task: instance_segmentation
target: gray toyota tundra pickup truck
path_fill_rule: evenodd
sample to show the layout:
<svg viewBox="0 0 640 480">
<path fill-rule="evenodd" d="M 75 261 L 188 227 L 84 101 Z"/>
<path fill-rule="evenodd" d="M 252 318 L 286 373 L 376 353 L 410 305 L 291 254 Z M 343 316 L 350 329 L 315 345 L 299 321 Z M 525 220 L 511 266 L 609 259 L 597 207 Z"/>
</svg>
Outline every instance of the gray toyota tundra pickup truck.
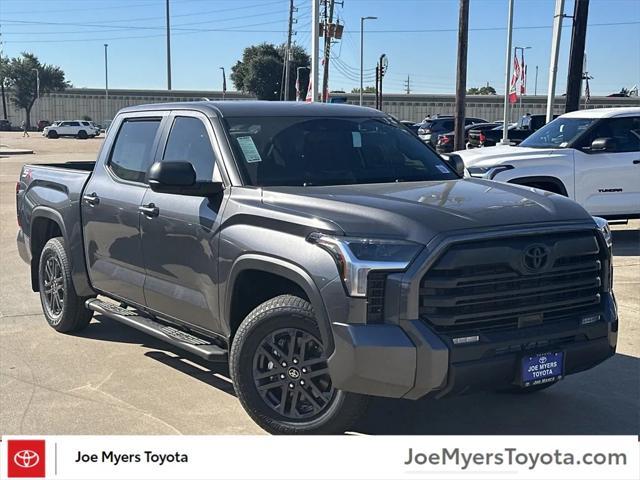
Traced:
<svg viewBox="0 0 640 480">
<path fill-rule="evenodd" d="M 46 321 L 59 332 L 73 332 L 87 327 L 95 311 L 209 361 L 227 362 L 235 389 L 246 411 L 265 430 L 276 433 L 337 433 L 350 428 L 364 411 L 369 396 L 415 399 L 484 389 L 532 393 L 555 384 L 567 375 L 593 367 L 614 354 L 618 328 L 616 304 L 612 291 L 611 233 L 607 225 L 567 198 L 535 189 L 463 177 L 464 167 L 456 156 L 444 160 L 391 117 L 372 109 L 343 105 L 240 101 L 163 104 L 125 108 L 114 119 L 96 161 L 24 166 L 17 186 L 18 248 L 30 268 L 32 289 L 39 292 Z"/>
</svg>

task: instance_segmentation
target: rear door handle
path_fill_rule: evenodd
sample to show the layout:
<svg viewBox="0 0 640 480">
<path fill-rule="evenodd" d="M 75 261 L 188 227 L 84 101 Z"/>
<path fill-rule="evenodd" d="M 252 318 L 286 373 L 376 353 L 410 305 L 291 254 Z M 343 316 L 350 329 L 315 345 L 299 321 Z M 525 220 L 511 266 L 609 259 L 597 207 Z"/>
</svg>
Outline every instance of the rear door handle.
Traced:
<svg viewBox="0 0 640 480">
<path fill-rule="evenodd" d="M 138 207 L 138 211 L 144 214 L 145 216 L 150 217 L 157 217 L 159 214 L 159 208 L 154 205 L 156 204 L 151 203 L 147 205 L 143 205 Z"/>
<path fill-rule="evenodd" d="M 635 165 L 640 164 L 640 159 L 636 159 L 638 160 L 633 160 L 633 164 Z"/>
<path fill-rule="evenodd" d="M 83 195 L 83 200 L 88 204 L 92 206 L 95 206 L 99 204 L 100 200 L 98 195 L 94 192 L 92 193 Z"/>
</svg>

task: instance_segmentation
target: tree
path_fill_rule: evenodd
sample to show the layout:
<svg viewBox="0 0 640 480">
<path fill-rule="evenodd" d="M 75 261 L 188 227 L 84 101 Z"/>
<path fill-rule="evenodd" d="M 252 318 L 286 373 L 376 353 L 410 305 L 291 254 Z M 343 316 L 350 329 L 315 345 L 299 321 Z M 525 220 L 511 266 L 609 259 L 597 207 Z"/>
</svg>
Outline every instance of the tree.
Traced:
<svg viewBox="0 0 640 480">
<path fill-rule="evenodd" d="M 493 87 L 488 84 L 486 86 L 480 87 L 474 87 L 470 88 L 467 90 L 467 94 L 472 95 L 496 95 L 496 91 Z"/>
<path fill-rule="evenodd" d="M 40 95 L 64 90 L 71 85 L 65 79 L 65 75 L 61 68 L 56 66 L 41 63 L 35 55 L 27 52 L 23 52 L 20 57 L 12 58 L 9 62 L 6 75 L 7 83 L 12 95 L 11 101 L 16 107 L 25 109 L 27 129 L 31 125 L 30 118 L 31 110 L 37 98 L 37 79 L 36 70 L 38 71 L 40 87 L 39 89 Z"/>
<path fill-rule="evenodd" d="M 254 94 L 260 100 L 278 100 L 281 96 L 285 52 L 286 48 L 284 44 L 279 46 L 268 43 L 263 43 L 245 48 L 242 58 L 232 68 L 231 78 L 237 90 Z M 295 73 L 298 67 L 308 67 L 310 63 L 310 58 L 301 46 L 293 44 L 291 50 L 292 57 L 291 66 L 292 75 L 290 76 L 289 93 L 289 98 L 295 98 Z"/>
<path fill-rule="evenodd" d="M 363 93 L 375 93 L 376 89 L 375 90 L 375 86 L 365 86 L 363 90 Z M 351 89 L 351 93 L 354 94 L 360 93 L 360 88 L 358 87 Z"/>
</svg>

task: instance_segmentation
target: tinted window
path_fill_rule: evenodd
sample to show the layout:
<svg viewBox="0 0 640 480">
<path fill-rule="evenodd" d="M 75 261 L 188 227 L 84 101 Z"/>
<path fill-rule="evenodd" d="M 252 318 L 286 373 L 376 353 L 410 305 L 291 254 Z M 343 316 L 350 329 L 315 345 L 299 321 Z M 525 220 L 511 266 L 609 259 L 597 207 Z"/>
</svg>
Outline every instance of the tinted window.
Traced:
<svg viewBox="0 0 640 480">
<path fill-rule="evenodd" d="M 282 186 L 289 185 L 304 186 L 376 183 L 454 179 L 458 177 L 446 165 L 439 156 L 398 123 L 388 118 L 323 117 L 268 117 L 246 118 L 226 118 L 226 120 L 240 169 L 247 184 L 258 186 Z"/>
<path fill-rule="evenodd" d="M 215 162 L 215 157 L 207 131 L 201 120 L 191 117 L 177 117 L 174 122 L 166 146 L 163 159 L 165 161 L 188 161 L 193 165 L 196 172 L 196 179 L 202 181 L 212 181 Z"/>
<path fill-rule="evenodd" d="M 68 125 L 71 126 L 76 127 L 80 126 L 79 122 L 69 122 Z"/>
<path fill-rule="evenodd" d="M 110 165 L 113 172 L 119 177 L 126 180 L 141 182 L 145 181 L 146 172 L 150 165 L 153 159 L 153 153 L 152 149 L 158 128 L 160 124 L 160 119 L 146 119 L 142 120 L 126 120 L 121 126 L 111 154 Z"/>
<path fill-rule="evenodd" d="M 640 117 L 625 117 L 623 118 L 605 119 L 595 126 L 593 130 L 586 136 L 583 146 L 590 146 L 591 142 L 597 138 L 612 138 L 614 142 L 613 152 L 631 152 L 640 151 Z"/>
<path fill-rule="evenodd" d="M 445 120 L 441 122 L 436 122 L 435 126 L 433 127 L 437 130 L 444 130 L 449 131 L 454 129 L 454 121 L 452 120 Z"/>
</svg>

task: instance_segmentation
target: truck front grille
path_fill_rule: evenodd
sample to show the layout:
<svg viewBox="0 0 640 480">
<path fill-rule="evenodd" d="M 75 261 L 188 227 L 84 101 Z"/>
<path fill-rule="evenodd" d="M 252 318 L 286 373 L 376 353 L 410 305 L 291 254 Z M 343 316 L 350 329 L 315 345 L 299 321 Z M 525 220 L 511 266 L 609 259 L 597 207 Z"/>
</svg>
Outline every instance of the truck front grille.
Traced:
<svg viewBox="0 0 640 480">
<path fill-rule="evenodd" d="M 421 279 L 419 316 L 432 325 L 435 330 L 444 333 L 467 331 L 484 331 L 504 329 L 580 317 L 597 311 L 601 301 L 603 260 L 601 250 L 595 234 L 590 232 L 573 232 L 561 234 L 513 237 L 469 242 L 456 244 L 446 250 Z"/>
</svg>

